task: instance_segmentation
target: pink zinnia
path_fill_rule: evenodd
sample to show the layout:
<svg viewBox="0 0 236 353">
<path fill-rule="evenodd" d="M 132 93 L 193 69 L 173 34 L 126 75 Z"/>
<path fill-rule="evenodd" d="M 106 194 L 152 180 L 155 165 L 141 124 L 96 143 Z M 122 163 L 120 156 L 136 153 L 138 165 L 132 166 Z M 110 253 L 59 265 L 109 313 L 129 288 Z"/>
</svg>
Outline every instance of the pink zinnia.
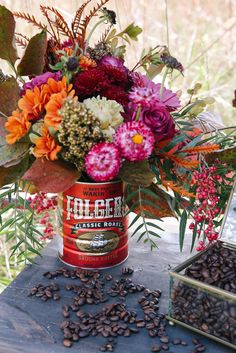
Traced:
<svg viewBox="0 0 236 353">
<path fill-rule="evenodd" d="M 85 161 L 85 168 L 87 173 L 94 181 L 99 182 L 108 181 L 112 180 L 116 178 L 119 172 L 121 164 L 121 160 L 120 156 L 119 151 L 116 146 L 112 143 L 105 142 L 101 142 L 94 146 L 92 148 L 87 155 Z"/>
<path fill-rule="evenodd" d="M 144 124 L 140 122 L 133 121 L 129 122 L 123 124 L 118 127 L 114 136 L 114 142 L 118 148 L 120 152 L 121 156 L 130 161 L 140 161 L 148 158 L 151 154 L 153 152 L 155 139 L 153 134 L 151 130 Z"/>
</svg>

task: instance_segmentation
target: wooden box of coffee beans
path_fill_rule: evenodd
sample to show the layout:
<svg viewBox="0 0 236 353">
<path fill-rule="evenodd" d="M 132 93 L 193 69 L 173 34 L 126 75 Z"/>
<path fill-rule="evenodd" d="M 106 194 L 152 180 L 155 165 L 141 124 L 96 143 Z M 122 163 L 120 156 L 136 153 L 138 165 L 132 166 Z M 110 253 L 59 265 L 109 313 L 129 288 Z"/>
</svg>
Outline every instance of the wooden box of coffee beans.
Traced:
<svg viewBox="0 0 236 353">
<path fill-rule="evenodd" d="M 170 289 L 169 310 L 168 319 L 173 322 L 180 324 L 230 347 L 236 349 L 236 188 L 233 188 L 225 215 L 224 223 L 221 229 L 220 241 L 210 247 L 206 250 L 194 256 L 175 268 L 170 273 Z"/>
</svg>

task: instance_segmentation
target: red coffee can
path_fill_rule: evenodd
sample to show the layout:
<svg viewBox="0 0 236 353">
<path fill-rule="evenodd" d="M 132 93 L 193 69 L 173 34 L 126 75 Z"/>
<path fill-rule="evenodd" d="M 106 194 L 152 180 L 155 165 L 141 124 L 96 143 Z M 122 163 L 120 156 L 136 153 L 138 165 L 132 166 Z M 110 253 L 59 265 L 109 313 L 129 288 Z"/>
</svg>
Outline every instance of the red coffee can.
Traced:
<svg viewBox="0 0 236 353">
<path fill-rule="evenodd" d="M 59 204 L 60 242 L 59 257 L 66 264 L 78 267 L 87 268 L 105 268 L 117 265 L 123 262 L 128 256 L 128 230 L 127 232 L 128 221 L 127 216 L 125 216 L 123 183 L 120 181 L 112 181 L 114 182 L 95 183 L 77 182 L 69 189 L 59 196 Z"/>
</svg>

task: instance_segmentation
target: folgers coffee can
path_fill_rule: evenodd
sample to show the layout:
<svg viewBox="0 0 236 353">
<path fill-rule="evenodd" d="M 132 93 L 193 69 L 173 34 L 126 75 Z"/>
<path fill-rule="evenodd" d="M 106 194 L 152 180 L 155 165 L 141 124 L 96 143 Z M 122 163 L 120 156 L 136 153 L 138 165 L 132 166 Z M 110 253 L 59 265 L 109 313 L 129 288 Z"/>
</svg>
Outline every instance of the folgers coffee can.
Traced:
<svg viewBox="0 0 236 353">
<path fill-rule="evenodd" d="M 86 268 L 107 268 L 118 264 L 124 261 L 128 255 L 128 245 L 127 216 L 124 216 L 124 202 L 123 185 L 121 181 L 113 181 L 115 182 L 93 183 L 77 182 L 69 189 L 59 196 L 60 245 L 59 254 L 60 259 L 67 264 L 74 266 Z"/>
</svg>

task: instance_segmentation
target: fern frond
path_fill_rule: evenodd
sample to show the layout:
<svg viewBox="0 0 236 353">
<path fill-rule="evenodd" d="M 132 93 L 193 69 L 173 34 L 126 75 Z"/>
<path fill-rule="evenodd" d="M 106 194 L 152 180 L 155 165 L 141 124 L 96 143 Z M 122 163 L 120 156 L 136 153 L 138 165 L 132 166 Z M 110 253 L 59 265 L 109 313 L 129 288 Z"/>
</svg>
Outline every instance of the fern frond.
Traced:
<svg viewBox="0 0 236 353">
<path fill-rule="evenodd" d="M 42 6 L 41 4 L 41 10 L 44 11 L 48 11 L 52 12 L 55 16 L 55 21 L 51 21 L 51 24 L 54 24 L 57 29 L 64 35 L 67 36 L 73 41 L 73 34 L 64 18 L 60 13 L 60 12 L 53 7 L 46 6 Z"/>
<path fill-rule="evenodd" d="M 26 42 L 23 38 L 16 36 L 15 35 L 15 40 L 16 44 L 17 44 L 23 48 L 26 48 L 28 43 L 27 44 L 27 40 Z"/>
<path fill-rule="evenodd" d="M 181 151 L 181 152 L 194 153 L 211 153 L 215 151 L 217 151 L 221 148 L 220 147 L 219 145 L 206 145 L 204 146 L 196 146 L 192 148 L 188 148 Z"/>
<path fill-rule="evenodd" d="M 184 196 L 190 198 L 195 198 L 195 196 L 194 194 L 189 192 L 182 187 L 177 185 L 172 181 L 162 179 L 163 186 L 167 189 L 167 192 L 170 189 L 178 193 L 179 195 Z"/>
<path fill-rule="evenodd" d="M 112 27 L 112 24 L 106 29 L 105 30 L 102 34 L 98 42 L 98 43 L 103 42 L 105 42 L 106 38 L 110 31 Z"/>
<path fill-rule="evenodd" d="M 81 43 L 83 43 L 85 42 L 86 32 L 88 25 L 90 21 L 96 14 L 109 0 L 100 0 L 100 1 L 81 22 L 78 27 L 79 27 L 76 38 L 80 37 Z"/>
<path fill-rule="evenodd" d="M 41 22 L 37 21 L 34 16 L 27 13 L 21 12 L 13 12 L 13 15 L 17 18 L 19 18 L 27 21 L 27 22 L 32 24 L 40 29 L 45 29 L 46 25 Z"/>
<path fill-rule="evenodd" d="M 26 36 L 19 33 L 15 33 L 15 40 L 17 44 L 23 48 L 26 48 L 30 39 Z"/>
<path fill-rule="evenodd" d="M 164 155 L 175 164 L 180 167 L 183 167 L 187 169 L 193 169 L 199 166 L 199 161 L 197 160 L 191 160 L 174 155 L 162 154 Z"/>
<path fill-rule="evenodd" d="M 40 4 L 40 9 L 43 15 L 44 15 L 47 20 L 50 27 L 52 31 L 53 36 L 56 42 L 60 42 L 59 37 L 59 35 L 57 35 L 53 27 L 54 25 L 53 21 L 51 20 L 45 7 L 41 5 Z"/>
<path fill-rule="evenodd" d="M 91 1 L 92 0 L 88 0 L 84 2 L 76 12 L 75 16 L 72 22 L 71 26 L 74 37 L 76 37 L 77 33 L 79 29 L 80 22 L 83 14 L 83 12 L 85 8 Z"/>
</svg>

